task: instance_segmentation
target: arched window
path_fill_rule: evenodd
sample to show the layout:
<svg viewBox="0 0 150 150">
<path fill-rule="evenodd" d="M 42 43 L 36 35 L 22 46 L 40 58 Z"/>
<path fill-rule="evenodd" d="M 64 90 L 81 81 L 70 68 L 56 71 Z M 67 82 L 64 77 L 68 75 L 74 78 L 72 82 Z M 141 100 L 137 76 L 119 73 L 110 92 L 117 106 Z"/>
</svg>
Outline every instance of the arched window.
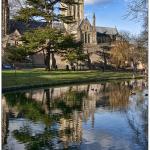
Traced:
<svg viewBox="0 0 150 150">
<path fill-rule="evenodd" d="M 69 16 L 73 15 L 71 13 L 71 6 L 69 4 Z"/>
<path fill-rule="evenodd" d="M 84 39 L 86 44 L 87 42 L 87 32 L 85 32 L 85 38 Z"/>
<path fill-rule="evenodd" d="M 80 5 L 78 5 L 78 17 L 80 20 Z"/>
<path fill-rule="evenodd" d="M 88 43 L 90 43 L 90 34 L 88 34 Z"/>
<path fill-rule="evenodd" d="M 84 34 L 82 32 L 81 37 L 82 42 L 84 42 Z"/>
<path fill-rule="evenodd" d="M 74 4 L 73 9 L 74 14 L 73 12 L 73 14 L 75 20 L 76 12 L 76 8 Z"/>
<path fill-rule="evenodd" d="M 100 39 L 100 43 L 102 43 L 102 36 L 98 39 Z"/>
<path fill-rule="evenodd" d="M 104 35 L 104 43 L 106 43 L 106 37 Z"/>
<path fill-rule="evenodd" d="M 114 34 L 113 36 L 113 40 L 116 40 L 116 36 Z"/>
<path fill-rule="evenodd" d="M 106 42 L 105 40 L 106 44 L 108 41 L 108 37 L 106 37 Z"/>
<path fill-rule="evenodd" d="M 105 43 L 106 42 L 106 38 L 104 34 L 102 37 L 102 43 Z"/>
<path fill-rule="evenodd" d="M 15 39 L 15 46 L 19 45 L 18 44 L 18 43 Z"/>
</svg>

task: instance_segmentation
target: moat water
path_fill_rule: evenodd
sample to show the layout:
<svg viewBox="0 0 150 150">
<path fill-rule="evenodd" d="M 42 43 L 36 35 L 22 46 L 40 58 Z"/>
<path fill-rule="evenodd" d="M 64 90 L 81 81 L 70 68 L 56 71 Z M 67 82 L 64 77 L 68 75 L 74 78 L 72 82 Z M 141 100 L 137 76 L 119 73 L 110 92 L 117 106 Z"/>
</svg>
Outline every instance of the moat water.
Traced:
<svg viewBox="0 0 150 150">
<path fill-rule="evenodd" d="M 80 85 L 72 85 L 68 86 L 22 91 L 3 94 L 2 101 L 2 132 L 3 150 L 147 150 L 148 148 L 148 86 L 146 80 L 132 80 L 128 81 L 96 83 Z"/>
</svg>

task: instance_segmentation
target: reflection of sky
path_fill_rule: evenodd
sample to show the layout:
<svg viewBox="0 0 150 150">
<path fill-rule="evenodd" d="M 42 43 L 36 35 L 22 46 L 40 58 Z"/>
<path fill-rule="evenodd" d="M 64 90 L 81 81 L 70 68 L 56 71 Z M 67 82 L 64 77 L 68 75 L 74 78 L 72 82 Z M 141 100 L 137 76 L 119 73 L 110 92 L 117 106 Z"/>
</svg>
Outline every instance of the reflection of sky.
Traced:
<svg viewBox="0 0 150 150">
<path fill-rule="evenodd" d="M 25 145 L 19 142 L 15 139 L 13 135 L 13 131 L 17 130 L 19 131 L 22 127 L 26 126 L 24 127 L 29 127 L 31 129 L 32 135 L 33 137 L 35 134 L 42 133 L 44 131 L 45 125 L 39 122 L 40 123 L 36 123 L 36 124 L 28 120 L 24 119 L 16 119 L 14 120 L 9 120 L 9 134 L 7 140 L 7 146 L 4 146 L 3 150 L 23 150 L 25 149 Z"/>
<path fill-rule="evenodd" d="M 83 124 L 83 144 L 81 145 L 81 149 L 84 150 L 96 150 L 100 149 L 105 150 L 141 150 L 141 146 L 140 148 L 136 143 L 135 144 L 132 138 L 134 133 L 133 133 L 128 124 L 124 113 L 121 114 L 120 112 L 106 112 L 100 113 L 102 112 L 98 112 L 96 113 L 95 114 L 95 124 L 94 128 L 91 128 L 91 120 L 90 120 L 85 124 Z"/>
<path fill-rule="evenodd" d="M 126 111 L 114 111 L 109 108 L 111 107 L 103 107 L 99 104 L 97 108 L 94 107 L 94 115 L 89 115 L 85 123 L 83 119 L 81 131 L 83 132 L 82 139 L 82 143 L 80 147 L 81 150 L 138 150 L 144 150 L 140 143 L 143 139 L 143 135 L 137 135 L 130 125 L 128 121 L 130 120 L 132 124 L 136 127 L 137 124 L 133 124 L 137 122 L 139 126 L 142 130 L 140 131 L 145 133 L 142 126 L 143 125 L 142 110 L 146 109 L 147 105 L 148 97 L 144 95 L 149 91 L 145 90 L 142 94 L 142 90 L 137 90 L 139 91 L 135 91 L 136 95 L 130 95 L 129 101 L 129 105 L 126 109 Z M 19 127 L 29 126 L 33 134 L 33 135 L 44 132 L 45 125 L 39 122 L 35 123 L 25 119 L 14 119 L 16 120 L 9 119 L 9 135 L 7 140 L 8 142 L 8 147 L 13 149 L 20 150 L 24 149 L 24 146 L 13 138 L 12 131 L 21 129 Z M 90 90 L 94 88 L 97 89 L 101 88 L 101 84 L 96 85 L 92 84 L 89 86 L 90 91 L 89 98 L 90 102 L 94 101 L 94 95 L 96 95 L 96 101 L 98 101 L 103 94 L 102 89 L 97 96 L 97 92 Z M 58 87 L 49 91 L 53 91 L 53 99 L 57 97 L 62 97 L 62 94 L 65 94 L 70 89 L 69 86 L 64 87 Z M 33 92 L 32 90 L 32 98 L 35 98 L 38 102 L 42 99 L 43 95 L 42 90 L 36 90 Z M 81 91 L 87 89 L 87 86 L 81 85 L 83 86 L 73 86 L 71 89 L 77 91 Z M 57 121 L 57 123 L 52 125 L 54 130 L 60 130 L 60 125 Z M 59 147 L 61 143 L 57 143 L 59 140 L 59 135 L 55 140 L 55 147 Z M 76 117 L 82 117 L 83 109 L 79 116 L 78 111 L 74 111 Z M 30 93 L 27 93 L 26 96 L 29 97 Z M 88 102 L 88 98 L 84 101 Z M 141 84 L 135 84 L 136 86 Z M 129 117 L 131 118 L 127 118 L 127 114 Z M 109 99 L 105 99 L 106 101 Z M 77 125 L 75 122 L 75 126 Z M 78 119 L 73 118 L 76 120 Z M 134 123 L 133 121 L 134 118 Z M 93 126 L 94 123 L 94 128 Z"/>
</svg>

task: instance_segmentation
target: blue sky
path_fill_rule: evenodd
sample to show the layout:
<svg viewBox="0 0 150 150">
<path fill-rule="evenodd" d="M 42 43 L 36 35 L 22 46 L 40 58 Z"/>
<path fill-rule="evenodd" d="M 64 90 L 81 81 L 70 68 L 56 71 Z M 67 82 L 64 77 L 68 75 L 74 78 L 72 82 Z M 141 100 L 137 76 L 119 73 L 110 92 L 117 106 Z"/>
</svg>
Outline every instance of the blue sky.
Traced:
<svg viewBox="0 0 150 150">
<path fill-rule="evenodd" d="M 119 31 L 128 31 L 133 34 L 138 34 L 141 32 L 142 28 L 142 23 L 137 21 L 128 19 L 124 19 L 124 17 L 126 14 L 127 9 L 127 5 L 129 0 L 85 0 L 85 17 L 88 17 L 91 22 L 92 20 L 92 15 L 95 11 L 96 17 L 96 25 L 99 26 L 114 27 L 116 26 Z"/>
<path fill-rule="evenodd" d="M 124 19 L 124 17 L 126 14 L 128 2 L 131 0 L 84 0 L 85 2 L 85 17 L 89 17 L 88 18 L 92 23 L 92 17 L 94 12 L 95 12 L 96 18 L 96 25 L 99 26 L 114 27 L 116 26 L 119 31 L 128 31 L 132 34 L 138 34 L 141 32 L 142 28 L 142 23 L 137 21 L 128 19 Z M 17 4 L 13 2 L 15 1 L 14 0 L 10 0 L 8 1 L 12 3 L 13 12 L 15 8 L 18 9 L 18 6 L 13 6 Z M 21 2 L 24 1 L 26 0 L 21 0 Z"/>
</svg>

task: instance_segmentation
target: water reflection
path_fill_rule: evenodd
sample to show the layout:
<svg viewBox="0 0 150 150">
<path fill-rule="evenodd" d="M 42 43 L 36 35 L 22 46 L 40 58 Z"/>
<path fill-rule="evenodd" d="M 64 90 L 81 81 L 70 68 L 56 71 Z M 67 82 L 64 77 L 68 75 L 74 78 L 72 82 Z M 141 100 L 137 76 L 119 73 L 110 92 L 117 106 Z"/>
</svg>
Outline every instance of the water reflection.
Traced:
<svg viewBox="0 0 150 150">
<path fill-rule="evenodd" d="M 148 125 L 147 118 L 148 113 L 147 94 L 147 83 L 143 80 L 134 81 L 128 81 L 109 83 L 94 84 L 73 86 L 60 87 L 36 90 L 32 90 L 25 92 L 8 93 L 4 94 L 2 99 L 3 109 L 3 137 L 2 135 L 3 143 L 3 150 L 10 149 L 20 150 L 25 149 L 29 150 L 64 149 L 83 149 L 97 150 L 101 149 L 105 150 L 110 149 L 116 150 L 120 149 L 125 150 L 147 150 L 147 129 Z"/>
</svg>

